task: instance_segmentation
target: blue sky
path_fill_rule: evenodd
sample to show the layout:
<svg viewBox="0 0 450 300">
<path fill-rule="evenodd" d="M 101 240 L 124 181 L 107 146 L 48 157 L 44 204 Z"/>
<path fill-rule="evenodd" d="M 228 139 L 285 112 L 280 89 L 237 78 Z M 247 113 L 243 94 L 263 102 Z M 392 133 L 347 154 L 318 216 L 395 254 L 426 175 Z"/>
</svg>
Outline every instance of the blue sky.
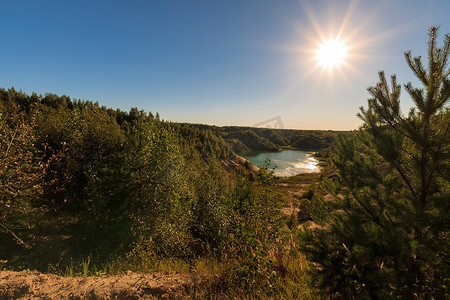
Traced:
<svg viewBox="0 0 450 300">
<path fill-rule="evenodd" d="M 7 88 L 14 87 L 28 93 L 67 95 L 74 98 L 96 101 L 105 106 L 127 110 L 133 107 L 159 113 L 164 120 L 220 125 L 252 125 L 277 116 L 281 117 L 286 128 L 311 129 L 356 129 L 360 123 L 356 115 L 360 106 L 366 106 L 368 95 L 366 88 L 376 83 L 378 70 L 397 74 L 399 82 L 415 81 L 404 60 L 403 52 L 411 49 L 414 55 L 425 55 L 428 27 L 441 24 L 440 37 L 441 43 L 445 33 L 450 33 L 450 1 L 388 0 L 318 0 L 312 1 L 282 0 L 210 1 L 206 0 L 176 1 L 65 1 L 5 0 L 0 2 L 0 87 Z M 314 53 L 321 41 L 339 35 L 350 48 L 344 65 L 337 69 L 327 70 L 317 67 Z M 406 110 L 411 104 L 404 92 L 403 106 Z"/>
</svg>

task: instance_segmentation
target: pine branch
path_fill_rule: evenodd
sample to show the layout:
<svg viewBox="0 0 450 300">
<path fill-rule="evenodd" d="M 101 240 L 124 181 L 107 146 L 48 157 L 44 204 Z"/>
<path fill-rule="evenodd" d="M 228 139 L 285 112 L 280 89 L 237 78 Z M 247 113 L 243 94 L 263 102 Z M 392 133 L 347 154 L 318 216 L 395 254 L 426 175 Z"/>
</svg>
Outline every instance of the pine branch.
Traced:
<svg viewBox="0 0 450 300">
<path fill-rule="evenodd" d="M 373 220 L 373 221 L 384 229 L 387 230 L 385 227 L 375 215 L 365 206 L 356 194 L 355 191 L 352 190 L 351 193 L 352 195 L 355 199 L 363 208 L 369 215 Z"/>
</svg>

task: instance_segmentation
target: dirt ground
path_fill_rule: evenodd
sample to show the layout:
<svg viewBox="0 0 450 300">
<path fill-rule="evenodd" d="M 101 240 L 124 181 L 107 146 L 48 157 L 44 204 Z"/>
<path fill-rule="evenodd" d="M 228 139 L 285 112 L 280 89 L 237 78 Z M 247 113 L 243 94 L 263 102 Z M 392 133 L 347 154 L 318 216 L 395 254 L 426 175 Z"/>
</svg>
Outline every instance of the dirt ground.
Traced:
<svg viewBox="0 0 450 300">
<path fill-rule="evenodd" d="M 319 173 L 312 173 L 310 174 L 301 174 L 285 178 L 278 178 L 274 186 L 274 190 L 279 194 L 284 205 L 281 209 L 281 211 L 284 215 L 289 216 L 294 212 L 299 212 L 299 201 L 303 198 L 305 193 L 310 189 L 310 185 L 313 184 L 319 180 Z"/>
<path fill-rule="evenodd" d="M 0 299 L 181 299 L 192 298 L 195 294 L 194 289 L 209 279 L 196 273 L 186 274 L 168 274 L 162 273 L 142 274 L 129 271 L 127 273 L 115 276 L 89 277 L 63 277 L 52 274 L 45 274 L 34 271 L 24 271 L 20 272 L 8 271 L 0 271 Z"/>
</svg>

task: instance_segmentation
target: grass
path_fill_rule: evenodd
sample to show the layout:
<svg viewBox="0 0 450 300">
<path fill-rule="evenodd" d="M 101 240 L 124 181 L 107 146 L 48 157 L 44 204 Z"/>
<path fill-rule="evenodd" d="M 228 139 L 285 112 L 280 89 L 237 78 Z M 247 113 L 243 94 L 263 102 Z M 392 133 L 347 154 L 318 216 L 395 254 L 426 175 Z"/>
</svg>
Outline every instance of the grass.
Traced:
<svg viewBox="0 0 450 300">
<path fill-rule="evenodd" d="M 295 176 L 283 178 L 281 177 L 277 178 L 274 182 L 274 191 L 280 194 L 282 200 L 286 204 L 294 203 L 303 198 L 304 193 L 308 192 L 308 190 L 318 182 L 321 174 L 315 173 L 309 174 L 300 174 Z"/>
<path fill-rule="evenodd" d="M 250 285 L 242 286 L 240 282 L 233 281 L 233 272 L 247 268 L 248 261 L 241 257 L 228 257 L 223 255 L 198 257 L 190 260 L 159 258 L 151 252 L 142 250 L 138 253 L 133 251 L 126 256 L 119 256 L 106 263 L 99 264 L 92 261 L 91 256 L 81 259 L 71 260 L 67 266 L 49 266 L 48 272 L 64 276 L 95 276 L 124 274 L 128 271 L 143 273 L 149 273 L 158 272 L 168 274 L 178 273 L 185 274 L 191 274 L 200 278 L 208 278 L 189 288 L 188 293 L 194 298 L 203 299 L 253 299 L 257 298 L 270 299 L 320 299 L 321 293 L 310 286 L 309 269 L 309 263 L 299 251 L 293 233 L 285 232 L 285 240 L 278 242 L 279 246 L 268 251 L 262 256 L 258 263 L 271 262 L 269 267 L 259 270 L 255 273 L 254 282 Z"/>
<path fill-rule="evenodd" d="M 238 257 L 233 258 L 220 256 L 216 257 L 210 256 L 198 257 L 189 261 L 181 259 L 158 258 L 150 252 L 134 253 L 127 256 L 119 256 L 105 263 L 99 264 L 92 260 L 91 255 L 81 259 L 72 259 L 65 265 L 55 265 L 49 264 L 47 272 L 63 276 L 75 276 L 79 277 L 88 276 L 116 275 L 131 271 L 141 273 L 150 273 L 157 272 L 169 274 L 177 273 L 198 275 L 202 278 L 208 278 L 189 288 L 188 292 L 192 297 L 200 299 L 253 299 L 257 298 L 270 299 L 320 299 L 320 293 L 309 286 L 309 265 L 303 255 L 299 253 L 292 234 L 289 239 L 282 242 L 282 247 L 268 251 L 262 258 L 261 262 L 266 261 L 272 262 L 268 268 L 257 271 L 254 283 L 250 286 L 241 286 L 239 282 L 230 280 L 233 270 L 237 268 L 241 270 L 246 268 L 248 262 Z M 274 273 L 274 280 L 270 289 L 268 279 Z"/>
</svg>

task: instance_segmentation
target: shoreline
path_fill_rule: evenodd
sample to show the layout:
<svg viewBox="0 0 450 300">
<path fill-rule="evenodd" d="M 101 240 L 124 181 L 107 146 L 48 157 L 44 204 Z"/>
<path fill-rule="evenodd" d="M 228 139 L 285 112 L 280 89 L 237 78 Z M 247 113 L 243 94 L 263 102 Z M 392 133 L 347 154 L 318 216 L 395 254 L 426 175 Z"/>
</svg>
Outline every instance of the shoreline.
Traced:
<svg viewBox="0 0 450 300">
<path fill-rule="evenodd" d="M 286 158 L 281 158 L 281 161 L 277 161 L 278 158 L 275 158 L 279 155 L 284 156 L 283 154 L 276 154 L 282 151 L 273 152 L 265 151 L 258 152 L 257 156 L 266 155 L 271 158 L 271 163 L 269 169 L 274 169 L 274 176 L 279 177 L 290 177 L 295 176 L 301 174 L 306 174 L 321 173 L 320 160 L 315 157 L 315 151 L 311 150 L 306 150 L 294 149 L 292 146 L 284 149 L 295 150 L 303 153 L 298 158 L 296 154 L 289 154 Z M 244 153 L 239 156 L 242 163 L 248 162 L 252 165 L 252 170 L 259 170 L 257 164 L 264 164 L 258 159 L 252 161 L 252 155 L 250 155 L 250 159 L 243 155 L 251 153 L 252 152 L 247 152 L 249 153 Z M 271 166 L 275 166 L 275 168 L 271 168 Z"/>
</svg>

